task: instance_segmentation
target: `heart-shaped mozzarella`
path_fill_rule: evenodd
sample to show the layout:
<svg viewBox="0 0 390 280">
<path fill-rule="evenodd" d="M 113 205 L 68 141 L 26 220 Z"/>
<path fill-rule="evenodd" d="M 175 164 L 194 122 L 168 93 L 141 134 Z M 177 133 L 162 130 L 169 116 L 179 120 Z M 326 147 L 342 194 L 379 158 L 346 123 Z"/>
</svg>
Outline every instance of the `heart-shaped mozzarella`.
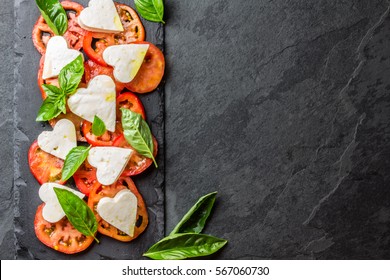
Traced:
<svg viewBox="0 0 390 280">
<path fill-rule="evenodd" d="M 78 22 L 80 26 L 84 29 L 95 32 L 120 32 L 124 31 L 121 21 L 114 3 L 112 0 L 91 0 L 88 5 L 80 14 L 78 18 Z"/>
<path fill-rule="evenodd" d="M 110 185 L 116 182 L 126 166 L 134 150 L 124 148 L 114 147 L 94 147 L 89 151 L 88 160 L 89 164 L 98 169 L 96 175 L 98 182 L 104 185 Z"/>
<path fill-rule="evenodd" d="M 92 123 L 96 114 L 105 123 L 106 129 L 114 133 L 116 122 L 116 86 L 114 81 L 109 76 L 103 75 L 99 75 L 90 81 L 87 88 L 81 88 L 76 91 L 76 93 L 69 97 L 68 102 L 69 109 L 75 114 Z"/>
<path fill-rule="evenodd" d="M 113 226 L 124 232 L 132 237 L 134 234 L 134 228 L 136 223 L 137 207 L 137 198 L 130 190 L 124 189 L 117 193 L 114 198 L 105 197 L 100 200 L 97 205 L 97 211 L 100 216 L 106 221 Z"/>
<path fill-rule="evenodd" d="M 39 197 L 45 204 L 42 211 L 43 218 L 47 221 L 51 223 L 57 222 L 63 218 L 65 214 L 62 208 L 54 191 L 54 187 L 68 190 L 76 195 L 81 198 L 84 198 L 84 194 L 72 189 L 56 183 L 45 183 L 40 187 L 39 192 Z"/>
<path fill-rule="evenodd" d="M 64 160 L 71 149 L 77 146 L 76 133 L 74 123 L 66 119 L 62 119 L 57 122 L 52 131 L 45 131 L 40 134 L 37 139 L 38 145 L 42 150 Z"/>
<path fill-rule="evenodd" d="M 42 77 L 44 79 L 52 78 L 58 76 L 61 70 L 68 64 L 78 57 L 82 53 L 76 50 L 70 49 L 68 48 L 68 44 L 66 40 L 61 36 L 54 36 L 48 41 L 46 49 Z"/>
<path fill-rule="evenodd" d="M 138 72 L 143 62 L 149 46 L 148 44 L 126 44 L 122 45 L 109 46 L 105 49 L 103 53 L 103 58 L 105 62 L 109 65 L 114 67 L 114 76 L 116 80 L 123 83 L 127 83 L 132 81 Z"/>
</svg>

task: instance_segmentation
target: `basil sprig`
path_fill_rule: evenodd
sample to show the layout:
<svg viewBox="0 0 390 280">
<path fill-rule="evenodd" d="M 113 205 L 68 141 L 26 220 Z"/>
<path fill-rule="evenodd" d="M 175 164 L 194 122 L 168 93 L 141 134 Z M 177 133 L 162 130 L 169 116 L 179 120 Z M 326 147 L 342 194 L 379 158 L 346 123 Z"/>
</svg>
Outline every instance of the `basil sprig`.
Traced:
<svg viewBox="0 0 390 280">
<path fill-rule="evenodd" d="M 69 221 L 75 229 L 86 236 L 92 236 L 99 244 L 99 240 L 95 237 L 96 231 L 97 233 L 98 224 L 95 216 L 91 209 L 88 206 L 85 201 L 78 197 L 78 196 L 67 190 L 53 187 L 59 202 Z"/>
<path fill-rule="evenodd" d="M 36 0 L 36 3 L 44 19 L 52 31 L 57 35 L 63 35 L 66 31 L 68 27 L 68 20 L 67 15 L 64 9 L 58 0 Z"/>
<path fill-rule="evenodd" d="M 157 163 L 153 155 L 154 148 L 152 134 L 148 125 L 146 121 L 142 117 L 142 115 L 125 108 L 121 108 L 122 114 L 122 125 L 124 132 L 125 138 L 130 145 L 140 154 L 148 158 L 152 159 L 156 167 L 158 167 Z"/>
<path fill-rule="evenodd" d="M 37 116 L 36 121 L 47 121 L 52 119 L 56 117 L 62 113 L 66 114 L 66 97 L 72 94 L 76 91 L 84 73 L 84 67 L 82 55 L 79 55 L 77 58 L 68 64 L 60 71 L 58 79 L 60 87 L 57 87 L 53 85 L 44 84 L 42 86 L 47 96 L 43 102 L 40 108 Z"/>
<path fill-rule="evenodd" d="M 83 146 L 78 146 L 73 148 L 72 148 L 65 158 L 64 165 L 62 171 L 62 176 L 61 180 L 64 181 L 68 180 L 79 168 L 86 159 L 91 148 L 91 146 L 87 147 Z"/>
<path fill-rule="evenodd" d="M 194 206 L 186 213 L 182 219 L 174 229 L 169 236 L 164 238 L 150 247 L 148 251 L 142 255 L 157 260 L 174 260 L 211 255 L 226 245 L 227 240 L 209 235 L 202 234 L 200 233 L 203 229 L 213 207 L 217 193 L 213 192 L 200 198 Z"/>
<path fill-rule="evenodd" d="M 142 17 L 149 21 L 165 23 L 163 19 L 164 13 L 164 5 L 163 0 L 134 0 L 135 5 L 137 10 Z"/>
<path fill-rule="evenodd" d="M 92 125 L 92 133 L 96 136 L 102 136 L 106 131 L 106 127 L 104 122 L 96 115 L 95 116 Z"/>
</svg>

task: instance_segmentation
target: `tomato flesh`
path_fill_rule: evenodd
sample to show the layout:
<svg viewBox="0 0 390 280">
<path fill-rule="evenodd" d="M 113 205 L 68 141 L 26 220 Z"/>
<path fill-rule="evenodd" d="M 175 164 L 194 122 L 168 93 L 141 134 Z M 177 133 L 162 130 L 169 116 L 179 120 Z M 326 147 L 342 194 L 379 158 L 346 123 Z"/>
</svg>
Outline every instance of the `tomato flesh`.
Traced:
<svg viewBox="0 0 390 280">
<path fill-rule="evenodd" d="M 83 134 L 87 141 L 89 143 L 93 146 L 112 146 L 114 141 L 121 135 L 123 131 L 120 120 L 119 122 L 118 120 L 116 124 L 116 128 L 115 132 L 111 132 L 107 130 L 106 131 L 102 136 L 97 136 L 92 133 L 92 123 L 87 121 L 83 121 L 82 128 L 82 130 Z"/>
<path fill-rule="evenodd" d="M 134 93 L 128 92 L 124 92 L 117 97 L 116 105 L 117 111 L 116 115 L 118 120 L 122 120 L 121 119 L 122 114 L 120 108 L 125 108 L 130 110 L 141 115 L 143 119 L 146 119 L 146 116 L 144 107 L 140 99 Z"/>
<path fill-rule="evenodd" d="M 96 172 L 96 168 L 92 167 L 86 160 L 75 173 L 73 176 L 76 186 L 81 192 L 87 196 L 89 196 L 90 193 L 93 188 L 100 185 L 101 184 L 97 181 Z"/>
<path fill-rule="evenodd" d="M 66 217 L 55 223 L 48 222 L 44 219 L 42 214 L 42 210 L 45 204 L 39 205 L 36 212 L 34 224 L 35 233 L 37 237 L 42 243 L 51 248 L 57 251 L 67 254 L 73 254 L 78 253 L 87 249 L 91 245 L 94 240 L 94 238 L 90 236 L 86 236 L 82 234 L 74 228 Z"/>
</svg>

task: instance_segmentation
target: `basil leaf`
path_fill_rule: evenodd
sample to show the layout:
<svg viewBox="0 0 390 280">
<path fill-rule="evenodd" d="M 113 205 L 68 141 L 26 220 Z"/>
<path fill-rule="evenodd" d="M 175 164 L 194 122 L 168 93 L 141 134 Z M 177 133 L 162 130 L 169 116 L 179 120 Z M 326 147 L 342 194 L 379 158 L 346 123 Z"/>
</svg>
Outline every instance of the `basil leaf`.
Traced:
<svg viewBox="0 0 390 280">
<path fill-rule="evenodd" d="M 63 35 L 66 31 L 68 27 L 68 20 L 67 15 L 64 9 L 58 0 L 36 0 L 36 3 L 43 17 L 47 24 L 56 35 Z"/>
<path fill-rule="evenodd" d="M 61 88 L 66 95 L 70 95 L 74 93 L 78 87 L 84 73 L 84 62 L 81 54 L 78 57 L 68 64 L 60 71 L 59 76 L 59 84 Z"/>
<path fill-rule="evenodd" d="M 95 215 L 85 202 L 85 201 L 78 197 L 78 196 L 67 190 L 53 187 L 59 202 L 68 219 L 75 229 L 81 233 L 87 236 L 92 236 L 99 243 L 95 236 L 97 230 L 98 224 Z"/>
<path fill-rule="evenodd" d="M 78 169 L 86 159 L 88 155 L 89 151 L 91 147 L 79 146 L 71 149 L 69 153 L 67 155 L 65 159 L 64 164 L 62 171 L 62 176 L 61 180 L 64 181 L 68 180 Z"/>
<path fill-rule="evenodd" d="M 164 9 L 164 5 L 163 0 L 134 0 L 135 5 L 137 10 L 141 16 L 147 20 L 155 22 L 159 22 L 166 23 L 163 21 Z"/>
<path fill-rule="evenodd" d="M 203 229 L 205 225 L 206 221 L 210 214 L 214 204 L 217 192 L 213 192 L 204 196 L 200 198 L 192 208 L 186 213 L 182 219 L 176 226 L 170 234 L 171 235 L 178 233 L 200 233 Z"/>
<path fill-rule="evenodd" d="M 130 145 L 140 154 L 144 156 L 152 159 L 156 167 L 158 166 L 154 157 L 153 152 L 154 148 L 152 135 L 149 127 L 145 120 L 143 120 L 141 114 L 135 113 L 130 110 L 125 108 L 121 108 L 122 114 L 122 124 L 125 138 Z"/>
<path fill-rule="evenodd" d="M 95 114 L 94 120 L 92 126 L 92 133 L 98 137 L 103 135 L 106 131 L 106 127 L 103 121 L 96 115 Z"/>
<path fill-rule="evenodd" d="M 48 85 L 44 84 L 42 86 L 47 96 L 40 108 L 37 116 L 36 121 L 47 121 L 52 119 L 56 117 L 62 113 L 66 113 L 66 103 L 65 96 L 62 90 L 52 85 Z"/>
<path fill-rule="evenodd" d="M 183 234 L 177 234 L 171 235 L 163 239 L 152 246 L 143 256 L 158 260 L 176 260 L 197 257 L 210 255 L 216 252 L 224 246 L 227 242 L 227 240 L 204 234 L 188 233 Z"/>
</svg>

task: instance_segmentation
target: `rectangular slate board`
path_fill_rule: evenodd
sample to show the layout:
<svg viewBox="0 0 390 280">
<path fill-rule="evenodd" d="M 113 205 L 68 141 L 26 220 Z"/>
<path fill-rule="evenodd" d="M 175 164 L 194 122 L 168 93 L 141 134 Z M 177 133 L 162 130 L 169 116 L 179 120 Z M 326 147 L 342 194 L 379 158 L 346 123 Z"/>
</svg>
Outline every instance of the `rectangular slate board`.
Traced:
<svg viewBox="0 0 390 280">
<path fill-rule="evenodd" d="M 17 259 L 141 259 L 143 254 L 150 246 L 163 237 L 164 233 L 164 98 L 163 83 L 155 92 L 140 96 L 145 108 L 149 125 L 159 144 L 159 150 L 157 158 L 159 168 L 157 169 L 152 166 L 145 172 L 133 178 L 148 207 L 149 224 L 145 232 L 135 240 L 129 243 L 123 243 L 99 234 L 100 244 L 93 243 L 90 248 L 79 254 L 69 256 L 55 251 L 42 244 L 36 237 L 34 231 L 34 218 L 37 207 L 41 204 L 38 194 L 39 184 L 30 172 L 27 157 L 29 147 L 42 131 L 51 129 L 50 125 L 42 123 L 35 122 L 35 118 L 42 101 L 37 82 L 37 73 L 39 65 L 40 55 L 33 46 L 31 35 L 33 26 L 39 15 L 39 11 L 35 5 L 35 1 L 27 0 L 15 0 L 15 78 L 14 101 L 15 111 L 14 115 L 15 171 L 14 175 L 15 189 L 15 223 Z M 164 46 L 164 29 L 160 24 L 143 21 L 146 31 L 146 40 L 156 45 L 163 50 Z M 85 7 L 89 4 L 87 0 L 76 0 Z M 119 1 L 133 7 L 133 1 Z"/>
</svg>

